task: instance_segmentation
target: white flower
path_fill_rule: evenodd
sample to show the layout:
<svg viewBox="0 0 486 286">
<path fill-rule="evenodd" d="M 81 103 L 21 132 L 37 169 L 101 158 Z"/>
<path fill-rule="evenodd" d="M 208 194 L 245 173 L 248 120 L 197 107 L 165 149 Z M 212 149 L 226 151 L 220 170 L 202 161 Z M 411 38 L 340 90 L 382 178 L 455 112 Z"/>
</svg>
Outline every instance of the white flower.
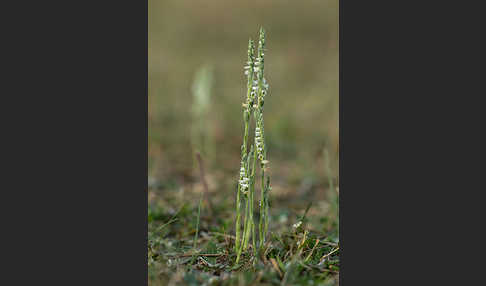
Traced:
<svg viewBox="0 0 486 286">
<path fill-rule="evenodd" d="M 294 224 L 293 223 L 293 228 L 297 228 L 301 226 L 302 222 L 303 221 L 300 221 L 298 222 Z"/>
<path fill-rule="evenodd" d="M 242 166 L 240 170 L 240 177 L 244 177 L 245 175 L 245 170 Z"/>
<path fill-rule="evenodd" d="M 249 178 L 245 177 L 243 177 L 240 181 L 239 179 L 239 183 L 240 185 L 242 190 L 245 191 L 247 188 L 248 190 L 249 184 L 248 186 Z"/>
</svg>

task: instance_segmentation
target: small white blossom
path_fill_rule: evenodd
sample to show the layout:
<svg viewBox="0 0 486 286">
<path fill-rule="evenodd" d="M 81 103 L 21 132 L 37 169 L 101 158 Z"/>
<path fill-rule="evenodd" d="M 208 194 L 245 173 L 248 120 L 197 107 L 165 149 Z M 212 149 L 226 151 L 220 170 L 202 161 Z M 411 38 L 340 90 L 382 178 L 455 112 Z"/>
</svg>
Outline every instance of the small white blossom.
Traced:
<svg viewBox="0 0 486 286">
<path fill-rule="evenodd" d="M 248 186 L 249 178 L 245 177 L 243 177 L 240 181 L 239 179 L 239 183 L 243 192 L 245 192 L 246 189 L 248 189 L 249 185 Z"/>
</svg>

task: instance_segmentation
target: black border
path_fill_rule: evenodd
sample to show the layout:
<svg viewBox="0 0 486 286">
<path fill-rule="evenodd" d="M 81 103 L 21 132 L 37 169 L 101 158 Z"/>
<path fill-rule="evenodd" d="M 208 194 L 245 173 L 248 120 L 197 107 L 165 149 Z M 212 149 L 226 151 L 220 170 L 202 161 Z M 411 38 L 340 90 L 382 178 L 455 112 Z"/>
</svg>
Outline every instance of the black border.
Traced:
<svg viewBox="0 0 486 286">
<path fill-rule="evenodd" d="M 2 210 L 6 212 L 2 217 L 8 221 L 2 230 L 8 250 L 1 255 L 11 265 L 5 274 L 18 284 L 29 278 L 51 285 L 147 285 L 147 217 L 148 95 L 147 90 L 148 68 L 148 1 L 84 1 L 80 3 L 56 3 L 47 1 L 36 5 L 19 4 L 18 10 L 6 9 L 13 17 L 9 23 L 10 33 L 3 39 L 10 49 L 4 66 L 11 71 L 5 83 L 12 88 L 4 94 L 3 108 L 12 112 L 5 115 L 10 128 L 3 133 L 4 142 L 9 143 L 4 149 L 8 155 L 1 158 L 10 171 L 3 182 L 10 186 L 3 186 Z"/>
<path fill-rule="evenodd" d="M 471 31 L 482 26 L 476 24 L 469 5 L 431 5 L 426 2 L 348 1 L 340 0 L 340 267 L 340 285 L 469 285 L 471 270 L 477 265 L 465 256 L 469 254 L 458 246 L 457 238 L 465 243 L 472 253 L 478 253 L 471 243 L 480 236 L 468 236 L 466 232 L 478 229 L 471 220 L 478 217 L 470 211 L 481 209 L 467 191 L 476 192 L 482 183 L 472 183 L 475 172 L 467 161 L 478 156 L 479 152 L 472 147 L 482 140 L 470 139 L 475 122 L 485 122 L 470 119 L 483 112 L 475 110 L 474 104 L 465 106 L 484 88 L 474 86 L 470 78 L 477 78 L 467 64 L 477 64 L 483 49 L 481 44 L 469 42 L 478 39 Z M 456 258 L 467 263 L 460 268 Z"/>
</svg>

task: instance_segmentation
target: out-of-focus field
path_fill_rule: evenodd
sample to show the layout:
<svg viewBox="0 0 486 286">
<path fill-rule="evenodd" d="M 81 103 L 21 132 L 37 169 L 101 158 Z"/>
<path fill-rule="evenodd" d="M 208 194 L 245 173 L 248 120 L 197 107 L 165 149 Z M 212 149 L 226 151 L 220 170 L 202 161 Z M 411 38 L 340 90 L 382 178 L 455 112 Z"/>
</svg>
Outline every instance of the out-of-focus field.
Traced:
<svg viewBox="0 0 486 286">
<path fill-rule="evenodd" d="M 165 223 L 184 205 L 195 210 L 202 186 L 194 153 L 192 131 L 196 126 L 201 126 L 205 137 L 209 138 L 204 146 L 197 146 L 203 157 L 209 189 L 218 218 L 208 218 L 207 206 L 203 206 L 201 217 L 202 228 L 208 230 L 214 228 L 234 235 L 234 211 L 235 189 L 239 165 L 243 128 L 241 104 L 246 96 L 246 78 L 243 73 L 249 36 L 256 40 L 261 25 L 267 32 L 267 51 L 265 55 L 265 74 L 270 86 L 269 93 L 265 101 L 265 132 L 272 183 L 271 200 L 272 225 L 275 232 L 283 231 L 297 221 L 297 216 L 302 214 L 309 202 L 313 203 L 308 215 L 310 221 L 309 228 L 325 238 L 327 231 L 336 234 L 336 229 L 330 226 L 329 219 L 337 220 L 333 203 L 337 190 L 330 190 L 330 185 L 338 185 L 339 74 L 338 51 L 338 0 L 324 1 L 254 0 L 247 1 L 196 0 L 149 0 L 148 71 L 149 97 L 148 101 L 149 149 L 149 212 L 157 212 L 161 223 Z M 194 99 L 192 89 L 196 72 L 203 66 L 212 67 L 213 81 L 209 114 L 203 120 L 194 118 L 192 112 Z M 182 237 L 174 228 L 164 235 Z M 166 275 L 160 266 L 153 276 Z M 195 231 L 185 230 L 189 239 Z M 176 223 L 166 227 L 178 227 Z"/>
</svg>

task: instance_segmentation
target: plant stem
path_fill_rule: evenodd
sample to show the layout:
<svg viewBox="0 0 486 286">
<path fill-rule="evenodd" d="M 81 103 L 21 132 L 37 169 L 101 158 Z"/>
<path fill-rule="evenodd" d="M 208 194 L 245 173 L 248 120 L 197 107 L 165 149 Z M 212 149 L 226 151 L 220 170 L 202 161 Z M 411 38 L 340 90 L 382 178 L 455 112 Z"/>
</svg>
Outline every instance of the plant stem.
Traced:
<svg viewBox="0 0 486 286">
<path fill-rule="evenodd" d="M 199 225 L 200 217 L 200 213 L 201 209 L 202 201 L 203 194 L 201 193 L 199 202 L 197 218 L 196 225 L 196 230 L 195 234 L 193 247 L 194 249 L 194 254 L 196 251 L 197 241 L 198 237 Z"/>
<path fill-rule="evenodd" d="M 250 211 L 249 207 L 250 205 L 250 201 L 249 194 L 246 200 L 245 218 L 244 237 L 243 249 L 246 250 L 248 246 L 250 235 L 250 224 L 249 226 L 250 220 L 249 215 Z"/>
<path fill-rule="evenodd" d="M 249 38 L 248 49 L 248 68 L 247 95 L 245 107 L 243 114 L 244 126 L 244 132 L 242 148 L 242 165 L 244 164 L 244 168 L 242 167 L 244 171 L 246 178 L 248 174 L 248 163 L 244 162 L 248 152 L 247 147 L 251 109 L 251 93 L 253 85 L 253 64 L 254 46 L 253 41 Z M 247 224 L 248 218 L 248 196 L 246 196 L 247 202 L 245 212 L 244 227 L 244 231 L 240 240 L 241 216 L 241 204 L 240 200 L 241 186 L 239 183 L 237 196 L 236 207 L 237 211 L 236 226 L 236 231 L 235 248 L 238 253 L 237 262 L 240 256 L 242 247 L 240 246 L 245 246 L 245 250 L 248 242 L 246 238 L 248 230 Z M 240 170 L 240 180 L 242 179 L 241 172 Z"/>
<path fill-rule="evenodd" d="M 264 243 L 265 236 L 264 227 L 264 221 L 266 216 L 265 211 L 265 196 L 264 177 L 264 171 L 262 167 L 261 174 L 261 189 L 260 208 L 260 216 L 259 229 L 260 241 L 259 246 L 260 250 L 263 247 Z"/>
<path fill-rule="evenodd" d="M 242 250 L 247 248 L 248 244 L 249 234 L 248 236 L 249 228 L 248 224 L 249 220 L 248 218 L 249 206 L 249 199 L 247 195 L 246 200 L 245 214 L 244 221 L 244 227 L 242 236 L 242 240 L 237 251 L 237 256 L 236 263 L 238 263 L 242 252 Z"/>
<path fill-rule="evenodd" d="M 267 181 L 265 191 L 265 196 L 264 194 L 265 199 L 265 203 L 264 205 L 265 209 L 264 234 L 264 239 L 268 231 L 269 217 L 268 210 L 269 212 L 269 203 L 268 194 L 270 187 L 270 179 L 267 175 Z"/>
<path fill-rule="evenodd" d="M 252 237 L 252 245 L 255 256 L 256 254 L 256 240 L 255 225 L 253 217 L 254 211 L 254 196 L 255 188 L 253 187 L 250 194 L 251 198 L 250 205 L 250 210 L 251 210 L 250 214 L 250 218 Z M 254 184 L 254 178 L 253 180 L 253 186 Z"/>
<path fill-rule="evenodd" d="M 237 205 L 236 210 L 236 226 L 235 249 L 237 253 L 236 263 L 238 263 L 243 250 L 247 250 L 251 239 L 254 257 L 257 255 L 257 245 L 262 249 L 264 245 L 268 228 L 268 212 L 269 204 L 268 202 L 269 180 L 268 176 L 266 186 L 265 183 L 265 167 L 267 163 L 264 139 L 263 112 L 264 98 L 267 93 L 268 87 L 263 72 L 264 67 L 265 33 L 262 27 L 259 36 L 257 56 L 255 59 L 255 49 L 252 39 L 249 40 L 248 51 L 248 64 L 245 68 L 245 74 L 248 75 L 247 90 L 247 96 L 246 101 L 243 105 L 244 109 L 244 120 L 245 126 L 242 150 L 242 159 L 240 171 L 240 178 L 236 201 Z M 256 227 L 254 219 L 254 212 L 256 185 L 256 176 L 257 161 L 260 161 L 261 183 L 261 192 L 259 204 L 260 210 L 259 227 L 259 239 L 256 238 Z M 255 120 L 255 140 L 254 144 L 250 145 L 251 149 L 249 153 L 247 147 L 249 124 L 252 112 Z M 243 232 L 241 235 L 241 193 L 243 193 L 246 202 L 244 219 L 243 224 Z"/>
<path fill-rule="evenodd" d="M 240 219 L 241 221 L 240 207 L 241 209 L 240 202 L 240 192 L 241 192 L 240 188 L 241 188 L 239 184 L 238 185 L 236 203 L 236 230 L 235 247 L 235 251 L 237 251 L 239 247 L 240 241 L 240 236 L 241 226 Z"/>
</svg>

